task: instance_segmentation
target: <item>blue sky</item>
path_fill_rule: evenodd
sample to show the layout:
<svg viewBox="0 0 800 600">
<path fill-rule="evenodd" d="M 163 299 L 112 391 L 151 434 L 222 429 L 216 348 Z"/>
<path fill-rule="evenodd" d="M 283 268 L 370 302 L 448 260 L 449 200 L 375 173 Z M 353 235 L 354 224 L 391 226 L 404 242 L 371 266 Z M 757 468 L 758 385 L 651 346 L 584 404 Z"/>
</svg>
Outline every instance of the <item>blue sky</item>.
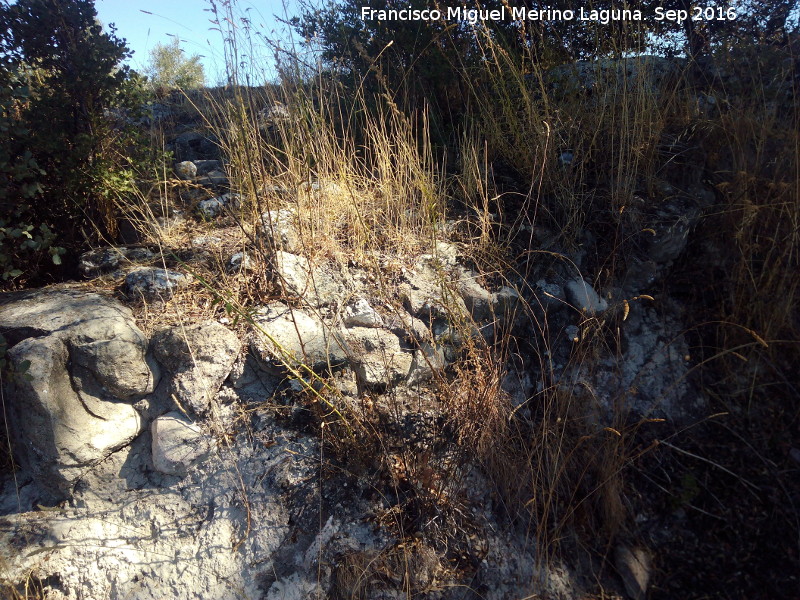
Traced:
<svg viewBox="0 0 800 600">
<path fill-rule="evenodd" d="M 135 69 L 141 71 L 148 62 L 150 50 L 158 43 L 169 43 L 175 35 L 181 39 L 181 46 L 188 55 L 198 54 L 202 56 L 208 86 L 224 82 L 224 55 L 222 37 L 219 31 L 212 30 L 213 13 L 209 11 L 211 4 L 206 0 L 95 0 L 99 20 L 105 25 L 113 23 L 117 26 L 117 35 L 126 39 L 128 46 L 135 53 L 128 63 Z M 252 22 L 254 30 L 271 39 L 286 39 L 285 27 L 275 19 L 274 14 L 280 17 L 291 16 L 296 8 L 296 0 L 241 0 L 235 3 L 238 17 L 245 16 Z M 271 64 L 271 51 L 262 48 L 260 62 Z M 260 42 L 258 36 L 251 36 L 255 42 Z M 242 22 L 234 18 L 238 26 Z"/>
</svg>

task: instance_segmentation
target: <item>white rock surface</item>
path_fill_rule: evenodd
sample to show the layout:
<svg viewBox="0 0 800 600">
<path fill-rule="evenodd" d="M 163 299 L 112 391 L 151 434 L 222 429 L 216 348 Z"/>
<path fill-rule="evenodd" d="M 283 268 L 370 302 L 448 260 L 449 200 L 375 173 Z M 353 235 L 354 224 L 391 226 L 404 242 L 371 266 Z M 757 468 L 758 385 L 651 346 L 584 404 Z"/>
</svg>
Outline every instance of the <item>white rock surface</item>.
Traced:
<svg viewBox="0 0 800 600">
<path fill-rule="evenodd" d="M 401 349 L 399 338 L 387 330 L 358 327 L 347 329 L 344 336 L 348 358 L 358 378 L 360 384 L 368 388 L 377 388 L 384 389 L 397 383 L 407 376 L 412 363 L 412 354 Z"/>
<path fill-rule="evenodd" d="M 141 267 L 129 272 L 125 279 L 124 289 L 129 296 L 135 299 L 143 299 L 147 301 L 159 300 L 164 301 L 172 298 L 178 289 L 184 287 L 189 283 L 186 275 L 176 272 L 160 268 L 148 267 Z"/>
<path fill-rule="evenodd" d="M 345 307 L 343 322 L 346 327 L 357 327 L 378 328 L 383 326 L 383 320 L 381 316 L 370 304 L 365 298 L 358 297 Z"/>
<path fill-rule="evenodd" d="M 430 344 L 424 343 L 420 348 L 414 351 L 412 362 L 410 366 L 407 383 L 410 386 L 418 385 L 434 378 L 435 375 L 441 373 L 447 365 L 444 352 L 441 348 L 438 348 Z"/>
<path fill-rule="evenodd" d="M 285 304 L 277 302 L 265 306 L 255 317 L 256 326 L 251 343 L 251 350 L 263 366 L 269 370 L 279 372 L 283 371 L 285 361 L 294 367 L 304 363 L 316 370 L 326 370 L 329 366 L 336 366 L 345 362 L 347 356 L 338 339 L 320 319 L 306 311 L 291 308 Z"/>
<path fill-rule="evenodd" d="M 195 164 L 191 161 L 183 161 L 175 164 L 174 169 L 177 176 L 181 179 L 186 180 L 190 180 L 197 176 L 197 168 Z"/>
<path fill-rule="evenodd" d="M 461 267 L 458 272 L 458 277 L 457 290 L 467 309 L 475 321 L 490 321 L 493 317 L 493 295 L 478 283 L 476 274 Z"/>
<path fill-rule="evenodd" d="M 170 395 L 174 394 L 181 407 L 202 416 L 207 413 L 211 400 L 227 377 L 242 348 L 237 335 L 216 321 L 208 321 L 185 327 L 175 327 L 157 332 L 151 341 L 154 356 L 163 366 L 165 371 L 170 374 Z"/>
<path fill-rule="evenodd" d="M 212 219 L 221 214 L 227 208 L 238 208 L 241 204 L 241 197 L 237 194 L 227 193 L 217 197 L 203 200 L 198 204 L 197 210 L 200 216 L 206 219 Z"/>
<path fill-rule="evenodd" d="M 96 294 L 66 290 L 47 290 L 8 295 L 0 313 L 0 329 L 7 338 L 11 363 L 19 371 L 27 375 L 11 380 L 7 397 L 11 436 L 17 458 L 46 491 L 57 497 L 68 493 L 72 484 L 86 468 L 98 463 L 112 452 L 128 444 L 141 430 L 142 424 L 138 413 L 129 402 L 153 391 L 159 375 L 156 365 L 146 359 L 147 341 L 135 324 L 130 310 L 115 301 Z"/>
<path fill-rule="evenodd" d="M 265 236 L 267 243 L 267 247 L 274 245 L 275 249 L 279 249 L 292 253 L 298 253 L 302 251 L 302 245 L 296 221 L 297 217 L 294 211 L 287 208 L 277 210 L 265 211 L 261 217 L 261 233 Z"/>
<path fill-rule="evenodd" d="M 255 269 L 255 262 L 247 252 L 237 252 L 231 256 L 228 262 L 227 271 L 233 273 L 245 271 L 251 271 Z"/>
<path fill-rule="evenodd" d="M 303 299 L 306 304 L 315 308 L 333 303 L 344 293 L 344 287 L 326 268 L 314 266 L 304 257 L 283 251 L 278 251 L 275 258 L 278 280 L 288 294 Z"/>
<path fill-rule="evenodd" d="M 156 419 L 151 423 L 152 446 L 152 459 L 154 468 L 161 473 L 182 477 L 186 475 L 190 467 L 207 456 L 211 449 L 210 439 L 197 424 L 190 421 L 183 415 L 177 412 L 171 412 Z"/>
<path fill-rule="evenodd" d="M 568 301 L 573 307 L 582 312 L 589 315 L 595 315 L 600 314 L 609 308 L 607 301 L 599 296 L 589 283 L 582 279 L 575 279 L 567 282 L 564 287 Z"/>
</svg>

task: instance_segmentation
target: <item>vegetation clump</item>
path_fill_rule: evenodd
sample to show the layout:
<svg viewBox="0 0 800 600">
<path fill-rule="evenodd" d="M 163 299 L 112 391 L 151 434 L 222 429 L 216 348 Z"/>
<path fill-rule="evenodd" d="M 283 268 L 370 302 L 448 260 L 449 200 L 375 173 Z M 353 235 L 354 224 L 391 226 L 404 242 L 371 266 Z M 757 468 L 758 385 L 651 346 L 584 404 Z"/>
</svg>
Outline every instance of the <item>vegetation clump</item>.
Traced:
<svg viewBox="0 0 800 600">
<path fill-rule="evenodd" d="M 307 365 L 277 345 L 288 383 L 270 399 L 270 418 L 320 435 L 320 470 L 342 471 L 377 490 L 385 509 L 375 517 L 393 535 L 394 545 L 344 556 L 333 588 L 342 597 L 368 597 L 387 580 L 421 596 L 434 586 L 413 580 L 407 564 L 423 564 L 471 582 L 485 557 L 473 541 L 478 527 L 469 486 L 478 479 L 488 491 L 495 521 L 525 535 L 542 564 L 572 561 L 590 566 L 594 597 L 606 597 L 624 557 L 649 556 L 639 545 L 661 553 L 660 572 L 647 573 L 652 597 L 789 597 L 797 564 L 797 366 L 800 362 L 800 130 L 798 26 L 791 21 L 794 2 L 776 1 L 767 20 L 765 1 L 731 2 L 742 18 L 725 22 L 575 24 L 536 22 L 388 22 L 361 18 L 361 5 L 351 0 L 305 10 L 291 23 L 318 59 L 311 68 L 296 52 L 281 52 L 278 84 L 244 61 L 229 66 L 231 86 L 205 90 L 199 57 L 184 58 L 178 39 L 153 51 L 147 86 L 120 64 L 127 52 L 122 41 L 98 28 L 91 0 L 24 0 L 0 7 L 0 108 L 0 270 L 8 286 L 34 281 L 22 265 L 60 257 L 87 240 L 114 237 L 115 214 L 137 215 L 140 237 L 161 251 L 162 266 L 192 271 L 194 291 L 176 295 L 156 320 L 202 315 L 257 334 L 265 306 L 278 303 L 293 315 L 293 335 L 303 309 L 336 321 L 349 307 L 325 300 L 305 307 L 303 291 L 321 289 L 331 271 L 357 273 L 371 319 L 397 335 L 426 385 L 400 394 L 394 384 L 346 390 L 341 364 Z M 135 188 L 131 132 L 109 112 L 142 104 L 144 90 L 201 88 L 182 106 L 199 132 L 158 131 L 157 142 L 183 153 L 210 145 L 221 157 L 176 157 L 189 170 L 179 179 L 166 170 Z M 216 22 L 252 32 L 250 20 L 229 1 L 211 4 Z M 435 439 L 428 445 L 404 435 L 400 416 Z M 424 268 L 437 301 L 419 297 Z M 647 329 L 657 357 L 644 357 Z M 761 551 L 770 543 L 786 547 L 772 555 Z M 714 589 L 722 578 L 733 582 L 729 591 Z M 507 3 L 482 2 L 487 11 Z"/>
<path fill-rule="evenodd" d="M 144 72 L 148 78 L 148 85 L 152 91 L 177 89 L 182 90 L 198 89 L 205 84 L 205 76 L 203 66 L 200 60 L 200 56 L 195 54 L 189 57 L 185 57 L 178 38 L 174 38 L 169 44 L 158 43 L 150 52 L 150 61 Z"/>
<path fill-rule="evenodd" d="M 136 132 L 113 117 L 116 109 L 139 110 L 142 100 L 140 80 L 121 62 L 130 54 L 124 42 L 115 36 L 113 27 L 107 34 L 96 20 L 96 11 L 92 0 L 22 0 L 0 5 L 0 91 L 2 97 L 0 169 L 5 175 L 0 182 L 0 221 L 2 225 L 0 259 L 4 284 L 35 280 L 39 267 L 46 271 L 46 264 L 59 265 L 66 249 L 75 250 L 90 241 L 115 235 L 114 203 L 131 188 Z"/>
</svg>

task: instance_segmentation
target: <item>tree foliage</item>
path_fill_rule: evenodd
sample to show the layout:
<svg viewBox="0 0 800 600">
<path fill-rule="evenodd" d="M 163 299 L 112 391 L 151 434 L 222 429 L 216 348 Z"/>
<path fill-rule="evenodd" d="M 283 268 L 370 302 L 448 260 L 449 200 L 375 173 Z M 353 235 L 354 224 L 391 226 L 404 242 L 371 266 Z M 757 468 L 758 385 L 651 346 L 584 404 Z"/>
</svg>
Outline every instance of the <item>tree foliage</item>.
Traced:
<svg viewBox="0 0 800 600">
<path fill-rule="evenodd" d="M 645 0 L 623 3 L 612 0 L 595 0 L 583 3 L 561 0 L 542 3 L 535 0 L 483 0 L 479 2 L 445 3 L 434 0 L 410 0 L 403 2 L 377 0 L 334 0 L 323 4 L 301 3 L 300 15 L 290 21 L 296 31 L 319 56 L 324 69 L 355 90 L 366 90 L 365 98 L 382 96 L 407 109 L 428 108 L 434 141 L 445 144 L 454 130 L 451 126 L 492 95 L 505 74 L 497 72 L 512 64 L 509 73 L 535 73 L 570 61 L 645 54 L 683 55 L 697 60 L 716 48 L 741 41 L 779 43 L 787 37 L 787 23 L 798 15 L 798 0 L 730 0 L 717 4 L 713 17 L 699 20 L 654 19 L 657 10 L 685 11 L 692 18 L 697 3 L 687 0 Z M 453 6 L 486 11 L 505 9 L 506 20 L 404 19 L 369 17 L 369 11 L 437 9 L 444 15 Z M 549 16 L 540 19 L 512 20 L 512 7 L 536 10 L 564 11 L 609 13 L 619 9 L 641 10 L 642 20 L 572 20 Z M 507 81 L 510 88 L 522 88 L 519 81 Z"/>
<path fill-rule="evenodd" d="M 644 0 L 624 4 L 613 0 L 595 0 L 585 3 L 560 0 L 544 3 L 533 0 L 522 0 L 511 3 L 504 0 L 487 0 L 464 4 L 419 0 L 400 3 L 377 0 L 339 0 L 320 7 L 307 5 L 293 22 L 296 31 L 308 42 L 316 44 L 326 65 L 363 76 L 370 70 L 382 73 L 393 83 L 439 87 L 453 79 L 452 66 L 465 67 L 483 60 L 480 44 L 480 36 L 489 36 L 512 53 L 531 56 L 544 63 L 563 63 L 574 60 L 653 51 L 656 47 L 674 54 L 684 53 L 694 58 L 729 40 L 774 41 L 784 37 L 792 14 L 797 20 L 798 0 L 731 0 L 715 4 L 714 14 L 682 20 L 653 18 L 657 9 L 687 12 L 689 16 L 697 17 L 697 4 L 689 0 Z M 507 20 L 487 20 L 474 24 L 449 20 L 384 20 L 361 17 L 365 9 L 438 9 L 446 15 L 448 5 L 489 10 L 506 8 Z M 603 13 L 623 9 L 640 10 L 644 20 L 594 21 L 553 17 L 566 10 Z M 519 21 L 510 19 L 511 6 L 534 10 L 549 9 L 547 18 Z"/>
<path fill-rule="evenodd" d="M 18 0 L 13 5 L 7 0 L 0 4 L 0 132 L 3 150 L 0 157 L 0 268 L 5 279 L 24 274 L 36 273 L 39 263 L 34 259 L 46 250 L 57 264 L 64 248 L 76 247 L 94 235 L 114 233 L 113 204 L 116 195 L 129 184 L 128 163 L 120 148 L 130 147 L 130 135 L 109 117 L 111 109 L 135 105 L 135 79 L 122 62 L 130 54 L 125 44 L 111 31 L 107 34 L 97 22 L 93 0 Z"/>
<path fill-rule="evenodd" d="M 203 86 L 205 81 L 204 69 L 199 56 L 195 54 L 187 58 L 180 46 L 179 38 L 174 38 L 169 44 L 158 43 L 150 52 L 150 60 L 146 73 L 153 88 L 166 88 L 193 89 Z"/>
</svg>

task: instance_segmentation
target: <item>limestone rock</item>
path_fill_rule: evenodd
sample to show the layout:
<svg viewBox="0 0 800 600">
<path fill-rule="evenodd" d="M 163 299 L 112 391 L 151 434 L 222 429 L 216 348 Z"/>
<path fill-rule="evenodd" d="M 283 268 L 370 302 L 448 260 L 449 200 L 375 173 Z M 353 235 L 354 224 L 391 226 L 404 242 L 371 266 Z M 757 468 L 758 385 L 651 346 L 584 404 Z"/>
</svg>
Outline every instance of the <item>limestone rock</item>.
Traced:
<svg viewBox="0 0 800 600">
<path fill-rule="evenodd" d="M 647 589 L 651 576 L 651 570 L 650 558 L 646 551 L 640 548 L 635 548 L 631 549 L 624 545 L 617 546 L 615 554 L 615 561 L 617 570 L 622 578 L 628 596 L 633 600 L 643 600 L 646 596 Z"/>
<path fill-rule="evenodd" d="M 503 317 L 513 316 L 520 308 L 520 304 L 521 300 L 520 295 L 515 289 L 507 286 L 504 286 L 496 292 L 492 294 L 493 311 L 496 316 Z"/>
<path fill-rule="evenodd" d="M 212 169 L 201 179 L 197 182 L 207 187 L 212 187 L 225 186 L 230 182 L 225 172 L 219 169 Z"/>
<path fill-rule="evenodd" d="M 437 374 L 444 370 L 447 364 L 443 350 L 430 344 L 424 344 L 414 352 L 407 380 L 408 385 L 413 386 L 431 380 Z"/>
<path fill-rule="evenodd" d="M 476 279 L 476 275 L 470 271 L 461 268 L 459 275 L 459 279 L 457 285 L 458 292 L 466 307 L 474 320 L 479 321 L 490 321 L 493 317 L 493 295 L 479 284 Z"/>
<path fill-rule="evenodd" d="M 263 131 L 274 131 L 275 129 L 291 122 L 291 116 L 288 108 L 282 104 L 278 103 L 263 109 L 257 114 L 257 121 L 259 129 Z"/>
<path fill-rule="evenodd" d="M 194 161 L 200 159 L 218 159 L 220 155 L 220 151 L 219 140 L 212 134 L 205 135 L 196 131 L 191 131 L 180 134 L 166 149 L 174 151 L 175 158 L 179 161 Z"/>
<path fill-rule="evenodd" d="M 186 180 L 190 180 L 197 176 L 197 172 L 198 170 L 196 166 L 193 162 L 187 160 L 175 164 L 174 169 L 177 176 L 181 179 Z"/>
<path fill-rule="evenodd" d="M 127 402 L 152 392 L 158 379 L 158 371 L 146 358 L 146 339 L 134 323 L 130 310 L 115 301 L 96 294 L 66 290 L 24 292 L 3 297 L 0 315 L 0 329 L 8 339 L 10 359 L 15 368 L 25 372 L 27 376 L 14 378 L 9 384 L 9 416 L 15 452 L 20 462 L 48 492 L 57 497 L 68 496 L 71 485 L 85 470 L 127 444 L 139 434 L 142 424 L 138 412 Z"/>
<path fill-rule="evenodd" d="M 218 236 L 208 235 L 201 235 L 193 238 L 192 237 L 191 244 L 194 247 L 201 248 L 217 246 L 222 242 L 222 238 Z"/>
<path fill-rule="evenodd" d="M 399 338 L 388 330 L 359 327 L 347 329 L 343 336 L 349 361 L 358 378 L 360 384 L 367 388 L 373 388 L 384 389 L 392 386 L 406 377 L 411 366 L 412 354 L 401 349 Z"/>
<path fill-rule="evenodd" d="M 283 250 L 287 252 L 296 253 L 302 251 L 302 245 L 296 222 L 296 215 L 294 211 L 285 207 L 284 209 L 268 211 L 264 212 L 261 217 L 261 232 L 265 237 L 267 241 L 267 245 L 274 245 L 275 249 Z"/>
<path fill-rule="evenodd" d="M 239 194 L 227 193 L 217 197 L 204 200 L 199 202 L 197 210 L 200 216 L 206 219 L 212 219 L 218 216 L 227 208 L 239 208 L 241 201 Z"/>
<path fill-rule="evenodd" d="M 455 267 L 458 263 L 458 258 L 460 254 L 458 247 L 449 242 L 443 241 L 437 241 L 433 249 L 433 253 L 420 255 L 420 259 L 434 266 Z"/>
<path fill-rule="evenodd" d="M 344 293 L 344 287 L 329 271 L 322 267 L 314 266 L 304 257 L 282 251 L 277 251 L 275 259 L 277 270 L 277 276 L 288 294 L 304 299 L 305 303 L 314 308 L 330 304 L 339 298 Z"/>
<path fill-rule="evenodd" d="M 602 298 L 597 293 L 588 282 L 582 279 L 574 279 L 566 283 L 564 287 L 568 301 L 573 307 L 582 312 L 589 315 L 599 314 L 605 311 L 608 307 L 608 303 Z"/>
<path fill-rule="evenodd" d="M 516 408 L 522 406 L 532 398 L 535 394 L 535 386 L 528 371 L 515 368 L 511 368 L 503 377 L 501 381 L 501 388 L 507 395 L 512 405 Z"/>
<path fill-rule="evenodd" d="M 398 309 L 395 313 L 390 315 L 384 319 L 384 326 L 397 335 L 404 341 L 415 346 L 432 339 L 432 335 L 430 330 L 422 320 L 412 316 L 402 309 Z"/>
<path fill-rule="evenodd" d="M 345 307 L 343 323 L 347 327 L 369 327 L 376 328 L 383 326 L 383 320 L 380 314 L 375 311 L 366 299 L 360 297 L 355 299 Z"/>
<path fill-rule="evenodd" d="M 194 160 L 193 162 L 196 167 L 198 176 L 205 175 L 209 174 L 212 171 L 217 170 L 221 171 L 222 169 L 221 161 L 217 160 Z"/>
<path fill-rule="evenodd" d="M 186 475 L 190 467 L 207 456 L 211 449 L 210 441 L 197 424 L 193 423 L 180 413 L 176 412 L 170 412 L 154 420 L 151 425 L 152 445 L 152 459 L 154 468 L 161 473 L 182 477 Z"/>
<path fill-rule="evenodd" d="M 255 263 L 254 261 L 247 252 L 238 252 L 231 256 L 228 262 L 227 271 L 233 273 L 245 271 L 251 271 L 255 269 Z"/>
<path fill-rule="evenodd" d="M 443 276 L 430 266 L 424 265 L 407 274 L 408 282 L 399 285 L 399 294 L 403 302 L 404 307 L 414 316 L 428 322 L 438 319 L 454 319 L 459 320 L 465 318 L 469 313 L 467 306 L 458 291 L 452 283 L 443 280 Z"/>
<path fill-rule="evenodd" d="M 558 97 L 568 97 L 580 94 L 590 95 L 596 102 L 600 102 L 601 93 L 612 94 L 619 94 L 622 89 L 642 89 L 654 94 L 674 80 L 680 74 L 682 67 L 678 61 L 651 55 L 644 55 L 626 58 L 577 61 L 573 63 L 552 68 L 545 76 L 545 82 Z"/>
<path fill-rule="evenodd" d="M 28 468 L 43 487 L 57 497 L 67 494 L 72 483 L 80 476 L 83 469 L 101 460 L 117 449 L 131 442 L 140 433 L 141 421 L 138 412 L 129 404 L 107 401 L 86 392 L 73 389 L 73 381 L 67 369 L 69 354 L 67 344 L 56 335 L 43 338 L 30 338 L 21 342 L 9 351 L 12 364 L 19 370 L 27 360 L 26 377 L 18 378 L 13 387 L 14 402 L 10 410 L 15 432 L 13 444 L 22 465 Z"/>
<path fill-rule="evenodd" d="M 283 372 L 287 363 L 293 367 L 305 364 L 318 371 L 343 364 L 346 360 L 347 356 L 340 342 L 320 319 L 303 310 L 293 309 L 283 303 L 277 302 L 265 306 L 254 319 L 257 327 L 251 342 L 251 350 L 267 370 L 275 372 Z"/>
<path fill-rule="evenodd" d="M 534 306 L 538 306 L 547 311 L 557 310 L 565 305 L 566 296 L 562 287 L 556 283 L 547 282 L 546 280 L 540 279 L 535 284 L 534 290 L 535 297 Z"/>
<path fill-rule="evenodd" d="M 124 290 L 129 296 L 135 299 L 143 299 L 147 301 L 160 300 L 164 301 L 170 299 L 178 289 L 188 284 L 188 277 L 183 274 L 159 268 L 149 267 L 142 267 L 129 272 L 125 279 Z"/>
<path fill-rule="evenodd" d="M 193 410 L 197 415 L 203 415 L 208 411 L 209 403 L 227 377 L 241 349 L 241 345 L 236 335 L 221 324 L 213 320 L 187 327 L 175 327 L 158 332 L 154 335 L 151 343 L 155 357 L 172 376 L 170 387 L 182 407 Z"/>
<path fill-rule="evenodd" d="M 154 253 L 146 248 L 109 247 L 111 248 L 102 248 L 86 252 L 81 255 L 79 261 L 79 269 L 84 277 L 89 278 L 94 278 L 113 271 L 119 268 L 125 262 L 143 262 L 151 260 L 155 257 Z"/>
</svg>

